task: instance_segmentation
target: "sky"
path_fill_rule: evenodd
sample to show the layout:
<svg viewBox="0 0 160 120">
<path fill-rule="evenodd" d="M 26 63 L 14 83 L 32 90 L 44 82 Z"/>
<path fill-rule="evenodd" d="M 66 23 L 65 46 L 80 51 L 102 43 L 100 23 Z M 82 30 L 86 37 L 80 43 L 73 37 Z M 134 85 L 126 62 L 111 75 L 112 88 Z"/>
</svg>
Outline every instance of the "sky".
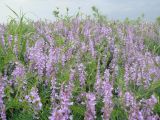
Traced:
<svg viewBox="0 0 160 120">
<path fill-rule="evenodd" d="M 35 20 L 40 19 L 48 19 L 52 20 L 55 18 L 52 14 L 53 10 L 58 6 L 63 14 L 67 6 L 70 10 L 70 14 L 73 14 L 77 12 L 79 7 L 80 7 L 82 12 L 86 14 L 91 14 L 91 8 L 92 6 L 96 6 L 102 14 L 107 16 L 108 18 L 113 19 L 118 19 L 122 20 L 128 17 L 132 19 L 134 19 L 140 16 L 144 13 L 146 19 L 151 21 L 155 20 L 157 16 L 160 16 L 160 0 L 0 0 L 0 23 L 4 22 L 4 23 L 8 20 L 9 16 L 14 16 L 13 13 L 5 6 L 7 5 L 17 12 L 22 11 L 27 14 L 25 15 L 30 18 Z"/>
</svg>

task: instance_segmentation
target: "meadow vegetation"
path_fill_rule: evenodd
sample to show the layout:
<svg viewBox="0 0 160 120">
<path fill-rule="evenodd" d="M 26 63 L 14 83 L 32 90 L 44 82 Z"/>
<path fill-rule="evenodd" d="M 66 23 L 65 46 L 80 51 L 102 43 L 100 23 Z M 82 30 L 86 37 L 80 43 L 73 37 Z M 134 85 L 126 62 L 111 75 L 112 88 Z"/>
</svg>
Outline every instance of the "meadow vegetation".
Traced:
<svg viewBox="0 0 160 120">
<path fill-rule="evenodd" d="M 79 11 L 75 16 L 68 15 L 69 9 L 65 15 L 60 14 L 58 7 L 53 13 L 56 19 L 55 21 L 42 20 L 36 21 L 29 20 L 23 13 L 18 14 L 13 10 L 11 9 L 15 16 L 14 18 L 10 18 L 7 24 L 0 24 L 0 119 L 5 120 L 49 120 L 84 120 L 156 120 L 160 119 L 160 60 L 160 18 L 157 18 L 157 21 L 153 22 L 148 22 L 143 20 L 143 16 L 133 20 L 127 19 L 123 21 L 117 20 L 110 20 L 101 14 L 96 7 L 92 7 L 93 15 L 89 16 L 83 14 Z"/>
</svg>

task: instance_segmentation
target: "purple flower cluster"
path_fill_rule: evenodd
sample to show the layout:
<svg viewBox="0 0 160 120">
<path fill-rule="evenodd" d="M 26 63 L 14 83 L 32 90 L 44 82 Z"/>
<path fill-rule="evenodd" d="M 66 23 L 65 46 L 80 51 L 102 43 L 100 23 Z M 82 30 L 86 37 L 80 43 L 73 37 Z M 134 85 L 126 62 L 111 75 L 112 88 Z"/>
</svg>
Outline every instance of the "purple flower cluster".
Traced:
<svg viewBox="0 0 160 120">
<path fill-rule="evenodd" d="M 156 48 L 156 44 L 160 44 L 159 30 L 156 25 L 143 22 L 138 24 L 112 21 L 106 21 L 104 24 L 103 21 L 95 20 L 89 17 L 85 18 L 81 17 L 71 18 L 67 19 L 59 19 L 55 22 L 47 21 L 43 22 L 39 21 L 31 23 L 36 31 L 31 34 L 18 35 L 20 34 L 16 33 L 13 35 L 9 34 L 5 29 L 5 27 L 0 25 L 0 48 L 0 68 L 3 78 L 0 82 L 0 114 L 2 120 L 6 119 L 5 113 L 8 115 L 12 110 L 5 103 L 10 102 L 15 99 L 20 99 L 21 104 L 28 102 L 28 111 L 33 110 L 33 112 L 37 117 L 42 115 L 46 107 L 42 107 L 40 95 L 44 98 L 43 94 L 40 93 L 41 88 L 43 88 L 47 100 L 43 100 L 43 106 L 47 105 L 47 112 L 50 108 L 50 117 L 46 116 L 51 120 L 64 120 L 84 118 L 86 120 L 93 120 L 101 116 L 103 120 L 109 120 L 118 114 L 113 114 L 115 112 L 121 110 L 120 113 L 124 112 L 126 119 L 133 120 L 156 120 L 160 119 L 158 110 L 154 109 L 155 105 L 159 105 L 159 95 L 160 65 L 159 47 Z M 155 44 L 153 49 L 146 42 L 148 39 Z M 103 103 L 101 110 L 96 108 L 99 103 Z M 83 113 L 79 113 L 78 109 L 82 109 Z M 27 39 L 25 41 L 21 40 L 21 38 Z M 24 56 L 20 53 L 24 51 Z M 50 95 L 50 101 L 47 101 Z M 7 111 L 5 111 L 5 105 L 6 105 Z M 84 107 L 86 104 L 86 112 Z M 15 63 L 13 65 L 9 63 Z"/>
<path fill-rule="evenodd" d="M 60 106 L 53 106 L 52 112 L 50 117 L 48 118 L 51 120 L 66 120 L 71 118 L 73 116 L 70 116 L 70 111 L 69 106 L 73 105 L 72 101 L 71 103 L 70 100 L 70 94 L 69 96 L 70 92 L 69 94 L 70 91 L 65 91 L 67 90 L 63 91 L 62 92 L 63 88 L 61 88 L 60 99 Z"/>
<path fill-rule="evenodd" d="M 96 117 L 95 104 L 96 106 L 96 99 L 95 94 L 91 93 L 87 93 L 86 96 L 86 107 L 87 109 L 85 113 L 85 118 L 83 119 L 88 120 L 94 120 Z"/>
<path fill-rule="evenodd" d="M 65 120 L 72 119 L 72 116 L 70 114 L 71 112 L 69 108 L 72 104 L 73 106 L 73 102 L 71 102 L 73 88 L 74 86 L 73 82 L 75 74 L 75 70 L 71 70 L 70 77 L 68 85 L 64 86 L 64 84 L 61 85 L 61 87 L 59 96 L 54 96 L 56 95 L 52 96 L 54 95 L 51 96 L 53 100 L 54 99 L 59 98 L 60 104 L 61 105 L 53 104 L 53 107 L 51 115 L 49 118 L 51 120 Z M 52 88 L 52 92 L 55 92 L 55 90 L 56 89 Z"/>
<path fill-rule="evenodd" d="M 2 120 L 6 120 L 6 115 L 5 111 L 6 113 L 5 109 L 5 105 L 3 99 L 4 95 L 5 97 L 4 90 L 4 85 L 3 81 L 4 83 L 3 78 L 0 78 L 0 117 Z M 1 77 L 1 76 L 0 75 L 0 77 Z"/>
<path fill-rule="evenodd" d="M 125 102 L 124 100 L 124 102 L 126 107 L 131 107 L 135 106 L 136 102 L 133 96 L 128 92 L 127 91 L 124 95 Z"/>
<path fill-rule="evenodd" d="M 31 47 L 33 48 L 30 48 L 28 57 L 29 59 L 32 63 L 34 67 L 34 70 L 35 68 L 38 72 L 39 76 L 43 76 L 44 75 L 44 71 L 46 64 L 45 66 L 46 62 L 46 56 L 43 50 L 45 43 L 43 40 L 39 40 L 35 43 L 35 46 Z"/>
<path fill-rule="evenodd" d="M 96 52 L 94 46 L 94 41 L 90 39 L 89 42 L 89 50 L 93 58 L 96 58 Z"/>
<path fill-rule="evenodd" d="M 97 71 L 96 78 L 96 82 L 94 86 L 97 93 L 100 94 L 101 94 L 102 90 L 101 88 L 102 86 L 102 81 L 100 71 L 100 60 L 98 60 Z"/>
<path fill-rule="evenodd" d="M 30 94 L 25 96 L 25 98 L 28 102 L 28 103 L 32 105 L 34 110 L 35 114 L 38 114 L 36 113 L 42 109 L 42 105 L 41 100 L 38 94 L 38 89 L 34 87 L 33 87 L 30 92 Z"/>
<path fill-rule="evenodd" d="M 155 104 L 157 104 L 157 100 L 155 96 L 153 95 L 148 99 L 141 99 L 140 102 L 137 102 L 133 95 L 130 94 L 132 93 L 127 92 L 124 94 L 124 98 L 125 108 L 126 106 L 128 110 L 129 108 L 129 113 L 128 111 L 129 116 L 129 120 L 153 120 L 151 119 L 155 120 L 159 119 L 159 117 L 153 113 L 153 109 Z"/>
<path fill-rule="evenodd" d="M 4 35 L 1 35 L 1 44 L 5 49 L 5 40 Z"/>
<path fill-rule="evenodd" d="M 57 89 L 56 84 L 56 78 L 54 76 L 51 81 L 51 92 L 52 90 L 51 95 L 51 100 L 53 107 L 56 105 L 56 99 L 58 98 L 58 94 L 56 92 Z"/>
<path fill-rule="evenodd" d="M 13 79 L 10 79 L 9 83 L 12 85 L 15 85 L 13 86 L 19 88 L 17 87 L 21 88 L 20 87 L 24 90 L 26 90 L 26 85 L 27 83 L 25 75 L 26 74 L 26 70 L 24 66 L 20 63 L 16 62 L 16 66 L 12 73 Z"/>
<path fill-rule="evenodd" d="M 108 69 L 106 69 L 104 73 L 104 79 L 102 88 L 104 93 L 103 92 L 104 99 L 103 97 L 104 106 L 102 110 L 103 112 L 103 119 L 105 120 L 109 120 L 110 116 L 111 113 L 113 108 L 112 97 L 113 96 L 112 93 L 113 88 L 109 80 L 110 78 L 110 74 Z"/>
<path fill-rule="evenodd" d="M 150 85 L 152 81 L 156 81 L 159 79 L 160 79 L 158 72 L 160 71 L 159 67 L 156 65 L 154 61 L 155 61 L 157 57 L 153 55 L 149 52 L 147 50 L 144 54 L 144 46 L 143 42 L 138 41 L 136 40 L 137 38 L 134 34 L 134 33 L 133 29 L 129 28 L 128 29 L 128 35 L 125 40 L 125 47 L 124 49 L 125 53 L 124 53 L 126 61 L 125 64 L 125 73 L 124 77 L 126 86 L 130 84 L 131 83 L 133 83 L 138 86 L 142 86 L 142 85 L 146 88 L 148 88 Z"/>
<path fill-rule="evenodd" d="M 12 74 L 14 78 L 15 79 L 24 77 L 25 73 L 25 69 L 24 66 L 19 63 L 17 63 L 16 67 L 12 73 Z"/>
<path fill-rule="evenodd" d="M 55 71 L 54 66 L 55 64 L 58 63 L 59 59 L 60 61 L 60 50 L 61 49 L 57 48 L 50 47 L 46 62 L 46 73 L 47 77 L 51 77 L 49 76 L 53 73 L 51 72 L 55 72 L 54 69 Z"/>
<path fill-rule="evenodd" d="M 79 75 L 80 86 L 84 86 L 85 84 L 86 77 L 84 76 L 86 75 L 85 70 L 85 65 L 84 67 L 83 63 L 82 63 L 78 65 L 78 69 Z"/>
</svg>

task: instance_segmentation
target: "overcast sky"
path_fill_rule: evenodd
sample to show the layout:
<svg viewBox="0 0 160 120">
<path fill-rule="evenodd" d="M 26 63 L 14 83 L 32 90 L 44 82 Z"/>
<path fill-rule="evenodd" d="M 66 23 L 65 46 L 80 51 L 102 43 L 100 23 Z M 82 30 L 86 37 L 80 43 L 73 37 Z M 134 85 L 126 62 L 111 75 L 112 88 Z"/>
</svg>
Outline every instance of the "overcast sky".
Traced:
<svg viewBox="0 0 160 120">
<path fill-rule="evenodd" d="M 144 13 L 147 20 L 153 20 L 158 16 L 160 16 L 160 0 L 0 0 L 0 22 L 4 22 L 7 20 L 8 16 L 13 16 L 13 13 L 5 6 L 7 5 L 11 7 L 13 9 L 18 12 L 21 10 L 25 13 L 27 14 L 27 16 L 35 20 L 40 18 L 45 19 L 43 18 L 49 19 L 53 19 L 52 11 L 57 7 L 59 7 L 61 11 L 64 11 L 66 7 L 70 8 L 70 10 L 71 14 L 76 13 L 76 12 L 80 6 L 81 10 L 87 14 L 91 14 L 91 8 L 92 6 L 96 6 L 104 15 L 108 16 L 108 18 L 113 19 L 123 19 L 127 17 L 134 19 L 141 15 L 143 13 Z"/>
</svg>

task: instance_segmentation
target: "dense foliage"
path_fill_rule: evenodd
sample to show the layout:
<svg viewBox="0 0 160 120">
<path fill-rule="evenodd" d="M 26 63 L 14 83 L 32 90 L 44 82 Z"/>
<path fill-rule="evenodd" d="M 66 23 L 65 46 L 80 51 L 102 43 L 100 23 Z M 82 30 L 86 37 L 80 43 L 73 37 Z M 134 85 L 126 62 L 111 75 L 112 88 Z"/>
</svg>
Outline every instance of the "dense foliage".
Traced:
<svg viewBox="0 0 160 120">
<path fill-rule="evenodd" d="M 97 8 L 93 8 L 95 18 L 82 16 L 78 13 L 76 17 L 71 17 L 67 16 L 59 17 L 58 12 L 54 11 L 57 18 L 54 22 L 46 21 L 41 21 L 33 22 L 25 20 L 23 14 L 18 20 L 12 19 L 7 25 L 0 25 L 0 118 L 3 120 L 33 120 L 37 119 L 44 120 L 67 120 L 71 119 L 76 120 L 128 120 L 156 120 L 160 119 L 160 102 L 159 104 L 160 96 L 160 29 L 159 24 L 139 20 L 131 21 L 127 19 L 123 22 L 107 20 L 104 16 L 99 15 Z"/>
</svg>

